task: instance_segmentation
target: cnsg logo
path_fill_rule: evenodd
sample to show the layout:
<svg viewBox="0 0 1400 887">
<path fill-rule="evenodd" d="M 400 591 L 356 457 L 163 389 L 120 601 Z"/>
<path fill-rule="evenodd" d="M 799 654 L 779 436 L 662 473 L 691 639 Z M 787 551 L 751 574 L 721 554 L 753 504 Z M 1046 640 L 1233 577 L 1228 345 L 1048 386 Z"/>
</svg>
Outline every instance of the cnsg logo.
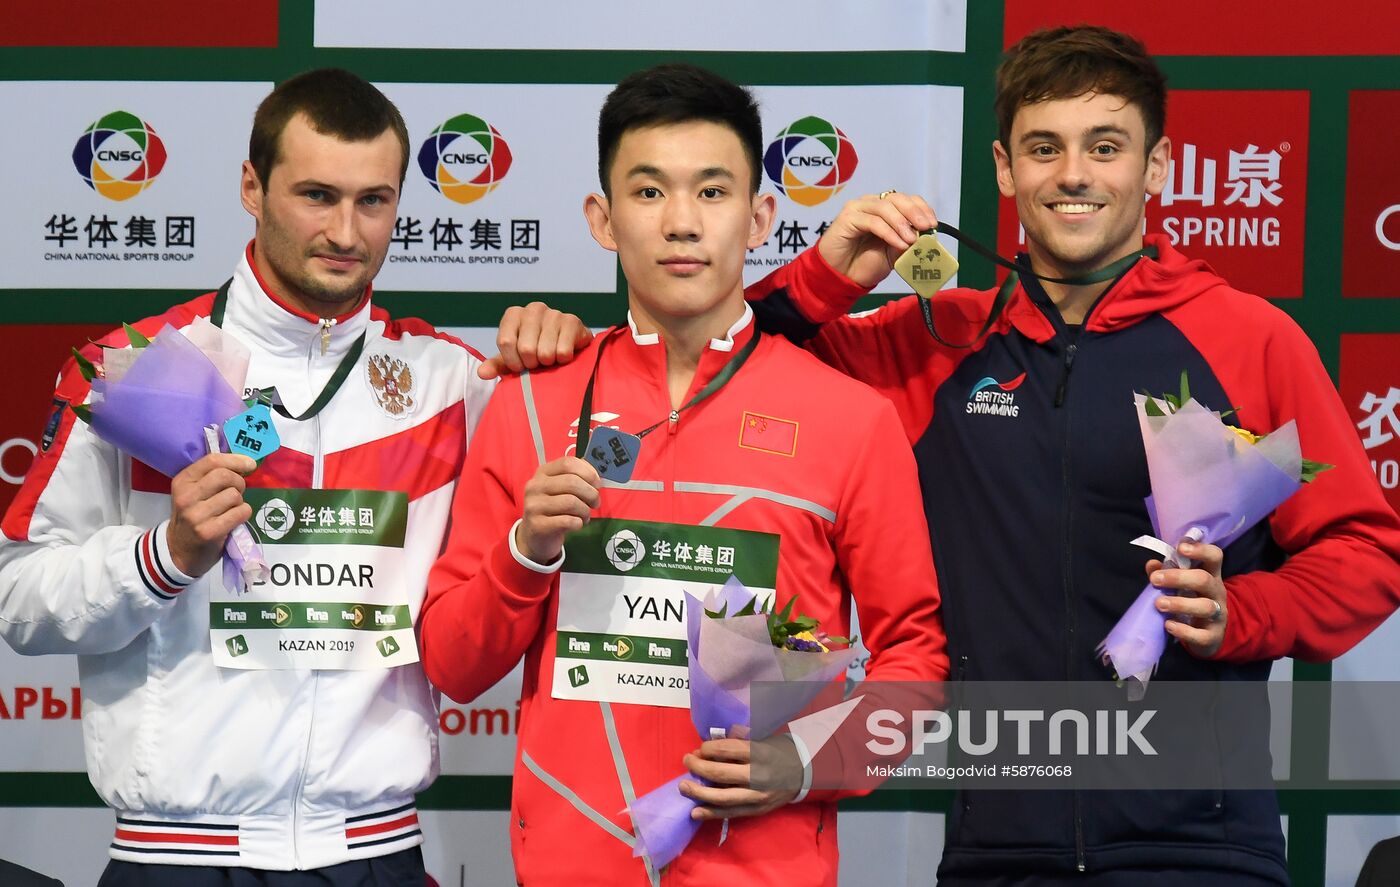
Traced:
<svg viewBox="0 0 1400 887">
<path fill-rule="evenodd" d="M 858 159 L 854 146 L 844 132 L 821 117 L 807 116 L 793 123 L 779 133 L 766 149 L 763 162 L 766 175 L 779 190 L 801 206 L 817 206 L 840 192 L 857 169 Z"/>
<path fill-rule="evenodd" d="M 642 540 L 631 530 L 623 529 L 614 534 L 605 545 L 605 554 L 612 565 L 621 572 L 629 572 L 641 563 L 646 554 L 646 547 Z"/>
<path fill-rule="evenodd" d="M 421 171 L 433 188 L 455 203 L 466 204 L 479 199 L 497 188 L 510 169 L 512 157 L 508 144 L 497 129 L 480 118 L 469 114 L 461 114 L 448 120 L 435 129 L 422 145 L 418 154 L 418 163 Z"/>
<path fill-rule="evenodd" d="M 280 540 L 288 534 L 295 525 L 295 515 L 290 506 L 282 498 L 274 498 L 265 503 L 255 515 L 254 520 L 257 527 L 272 541 Z"/>
<path fill-rule="evenodd" d="M 73 163 L 86 183 L 104 197 L 118 201 L 129 199 L 149 187 L 164 168 L 167 157 L 165 146 L 150 124 L 128 112 L 119 110 L 105 115 L 89 127 L 79 139 L 73 151 Z"/>
</svg>

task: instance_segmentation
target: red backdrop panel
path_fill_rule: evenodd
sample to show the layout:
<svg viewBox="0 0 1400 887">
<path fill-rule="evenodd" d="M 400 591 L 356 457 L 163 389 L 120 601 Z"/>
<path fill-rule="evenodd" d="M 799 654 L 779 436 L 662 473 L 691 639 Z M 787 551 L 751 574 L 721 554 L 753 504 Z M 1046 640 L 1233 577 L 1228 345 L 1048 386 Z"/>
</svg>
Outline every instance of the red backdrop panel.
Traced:
<svg viewBox="0 0 1400 887">
<path fill-rule="evenodd" d="M 1345 334 L 1341 342 L 1340 392 L 1370 458 L 1372 466 L 1392 507 L 1400 513 L 1400 334 Z"/>
<path fill-rule="evenodd" d="M 1351 93 L 1349 103 L 1349 125 L 1344 223 L 1344 257 L 1342 273 L 1342 294 L 1348 297 L 1400 297 L 1400 168 L 1394 157 L 1395 123 L 1400 120 L 1400 91 L 1357 91 Z"/>
<path fill-rule="evenodd" d="M 202 0 L 196 4 L 185 0 L 142 0 L 141 4 L 97 4 L 76 0 L 8 0 L 0 5 L 0 46 L 67 47 L 276 47 L 278 36 L 278 0 Z"/>
<path fill-rule="evenodd" d="M 1339 9 L 1313 4 L 1281 4 L 1274 0 L 1174 0 L 1169 4 L 1138 2 L 1105 3 L 1101 0 L 1005 0 L 1004 41 L 1008 47 L 1034 29 L 1058 25 L 1095 24 L 1130 33 L 1142 40 L 1153 55 L 1241 56 L 1391 55 L 1400 50 L 1400 5 L 1391 0 L 1351 0 Z"/>
<path fill-rule="evenodd" d="M 0 325 L 0 339 L 7 344 L 0 352 L 0 375 L 6 386 L 5 407 L 0 413 L 0 514 L 7 508 L 30 465 L 48 419 L 53 410 L 52 396 L 58 372 L 70 354 L 70 348 L 100 337 L 111 330 L 111 324 L 73 324 L 34 325 Z"/>
</svg>

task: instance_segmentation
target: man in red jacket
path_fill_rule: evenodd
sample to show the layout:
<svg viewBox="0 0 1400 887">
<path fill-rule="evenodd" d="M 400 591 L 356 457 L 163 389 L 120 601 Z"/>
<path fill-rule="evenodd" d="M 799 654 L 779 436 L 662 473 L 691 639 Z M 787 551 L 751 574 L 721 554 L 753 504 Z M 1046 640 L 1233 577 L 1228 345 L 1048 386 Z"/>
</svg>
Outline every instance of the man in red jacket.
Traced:
<svg viewBox="0 0 1400 887">
<path fill-rule="evenodd" d="M 518 880 L 524 884 L 835 884 L 838 857 L 832 799 L 748 788 L 748 742 L 729 738 L 700 745 L 686 709 L 683 592 L 719 586 L 732 572 L 751 589 L 771 591 L 835 635 L 846 634 L 853 597 L 858 602 L 870 676 L 887 681 L 936 681 L 948 673 L 936 586 L 911 452 L 890 403 L 778 337 L 761 337 L 743 297 L 745 251 L 765 241 L 774 216 L 774 199 L 758 192 L 761 127 L 749 92 L 697 67 L 665 66 L 630 76 L 610 95 L 599 117 L 600 194 L 589 195 L 584 210 L 595 240 L 618 254 L 628 281 L 629 324 L 605 332 L 569 366 L 503 380 L 477 432 L 454 500 L 452 533 L 432 577 L 420 625 L 422 654 L 430 679 L 453 699 L 468 701 L 526 659 L 521 724 L 511 812 L 511 839 Z M 682 791 L 701 802 L 697 817 L 731 820 L 723 845 L 719 821 L 707 822 L 685 852 L 663 871 L 631 855 L 635 840 L 626 808 L 639 796 L 687 771 L 713 783 L 683 782 Z M 596 443 L 618 430 L 641 436 L 640 446 L 599 470 L 574 454 L 583 427 Z"/>
</svg>

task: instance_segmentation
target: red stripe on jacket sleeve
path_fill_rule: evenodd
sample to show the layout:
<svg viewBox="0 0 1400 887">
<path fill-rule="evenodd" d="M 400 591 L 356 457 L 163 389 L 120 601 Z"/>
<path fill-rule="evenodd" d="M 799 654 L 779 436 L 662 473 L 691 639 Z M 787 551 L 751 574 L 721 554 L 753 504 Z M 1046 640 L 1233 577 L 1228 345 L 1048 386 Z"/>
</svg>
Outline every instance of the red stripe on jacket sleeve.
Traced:
<svg viewBox="0 0 1400 887">
<path fill-rule="evenodd" d="M 24 481 L 6 512 L 0 527 L 6 537 L 14 541 L 22 541 L 28 539 L 31 522 L 39 500 L 47 486 L 65 449 L 75 422 L 79 421 L 69 406 L 65 406 L 51 444 L 47 450 L 40 451 L 33 461 Z M 87 397 L 90 387 L 79 371 L 75 360 L 70 358 L 64 365 L 54 397 L 69 405 L 82 403 Z M 95 350 L 91 345 L 83 351 Z"/>
</svg>

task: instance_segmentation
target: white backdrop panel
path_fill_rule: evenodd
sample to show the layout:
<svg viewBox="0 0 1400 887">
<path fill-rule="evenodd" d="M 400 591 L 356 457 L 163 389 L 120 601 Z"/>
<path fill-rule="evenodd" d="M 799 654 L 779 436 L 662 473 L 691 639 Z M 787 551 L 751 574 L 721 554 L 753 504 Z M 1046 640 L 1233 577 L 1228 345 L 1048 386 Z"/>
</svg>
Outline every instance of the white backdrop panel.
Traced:
<svg viewBox="0 0 1400 887">
<path fill-rule="evenodd" d="M 539 0 L 520 4 L 451 0 L 403 0 L 390 15 L 376 0 L 317 0 L 314 38 L 316 46 L 407 48 L 758 51 L 809 51 L 918 50 L 964 52 L 966 28 L 966 0 L 809 0 L 800 6 L 732 0 L 710 0 L 701 8 L 685 4 L 667 4 L 646 0 L 611 0 L 603 4 L 582 4 L 565 0 Z"/>
<path fill-rule="evenodd" d="M 0 83 L 0 112 L 23 137 L 13 143 L 9 168 L 24 173 L 5 178 L 10 208 L 0 219 L 0 242 L 6 243 L 5 260 L 0 266 L 0 288 L 147 288 L 212 289 L 225 280 L 254 227 L 239 203 L 238 186 L 254 109 L 271 88 L 271 83 L 179 82 L 11 82 Z M 116 111 L 133 115 L 115 129 L 100 127 L 89 136 L 87 130 Z M 150 184 L 133 194 L 118 182 L 133 176 Z M 159 145 L 131 130 L 147 128 L 155 132 Z M 99 187 L 89 186 L 83 172 L 99 181 Z M 104 174 L 118 181 L 101 183 Z"/>
<path fill-rule="evenodd" d="M 615 256 L 594 243 L 583 218 L 583 197 L 597 189 L 595 138 L 598 112 L 610 87 L 594 85 L 378 84 L 400 110 L 409 129 L 411 154 L 393 242 L 376 285 L 386 290 L 533 292 L 615 292 Z M 480 178 L 483 188 L 465 187 Z"/>
</svg>

